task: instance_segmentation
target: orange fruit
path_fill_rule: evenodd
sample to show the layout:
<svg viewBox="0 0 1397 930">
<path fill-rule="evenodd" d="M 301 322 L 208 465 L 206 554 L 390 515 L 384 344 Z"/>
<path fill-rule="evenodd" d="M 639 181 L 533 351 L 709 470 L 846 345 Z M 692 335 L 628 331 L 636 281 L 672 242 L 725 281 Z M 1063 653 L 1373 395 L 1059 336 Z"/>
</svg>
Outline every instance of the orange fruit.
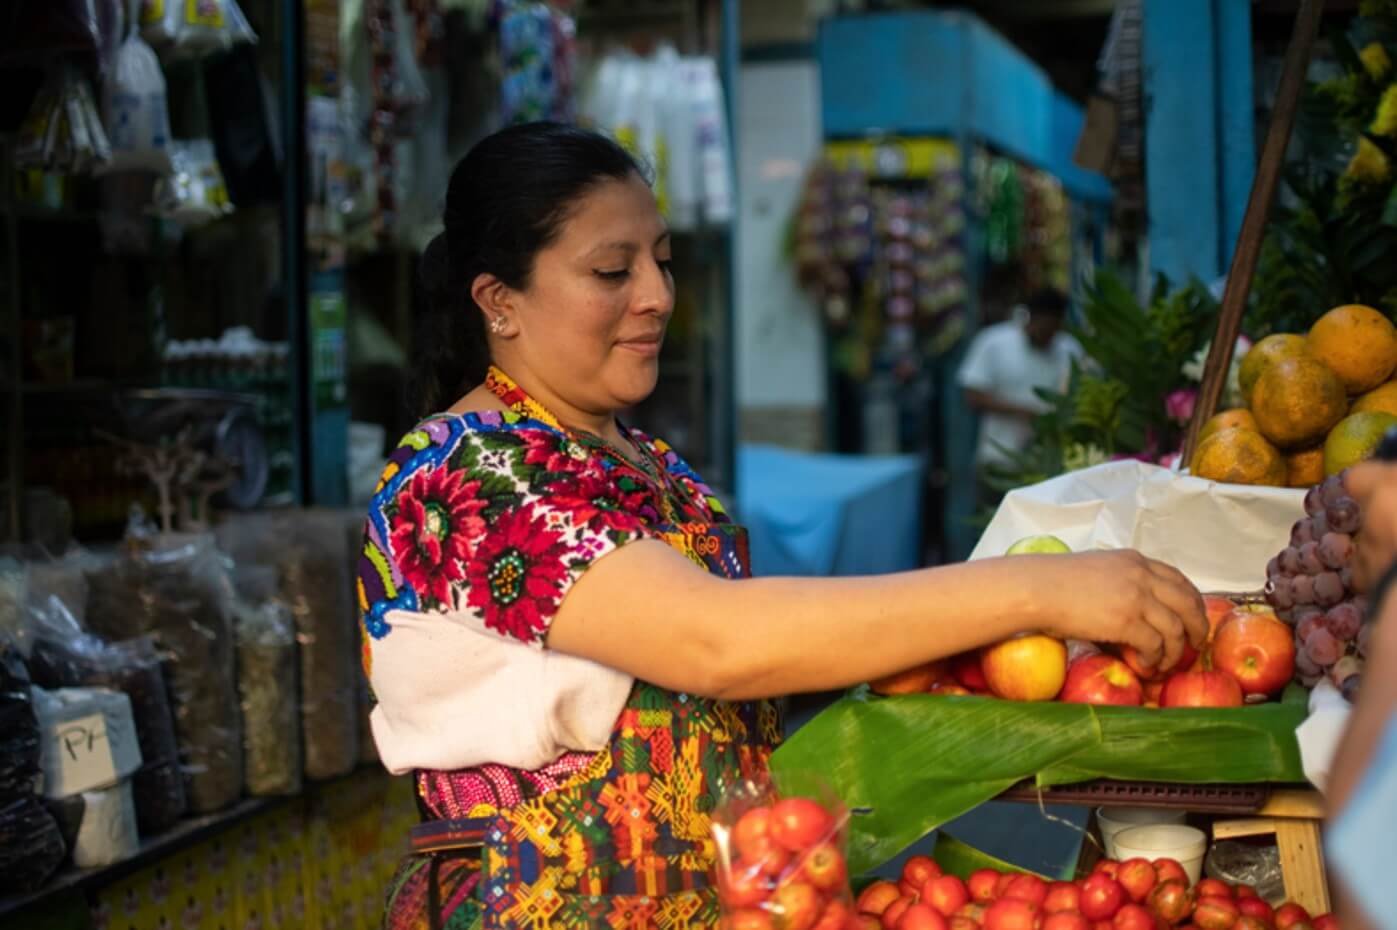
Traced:
<svg viewBox="0 0 1397 930">
<path fill-rule="evenodd" d="M 1199 445 L 1192 471 L 1195 476 L 1220 482 L 1239 484 L 1285 486 L 1287 477 L 1286 462 L 1280 452 L 1258 431 L 1234 427 L 1216 432 Z"/>
<path fill-rule="evenodd" d="M 1285 455 L 1287 471 L 1287 486 L 1294 488 L 1308 488 L 1323 481 L 1325 476 L 1324 457 L 1324 447 L 1321 445 L 1295 451 Z"/>
<path fill-rule="evenodd" d="M 1397 425 L 1397 414 L 1375 411 L 1366 411 L 1353 414 L 1345 418 L 1332 429 L 1324 444 L 1324 470 L 1326 475 L 1334 475 L 1348 467 L 1370 457 L 1388 429 Z"/>
<path fill-rule="evenodd" d="M 1307 350 L 1307 340 L 1305 336 L 1287 333 L 1279 333 L 1267 336 L 1255 343 L 1241 359 L 1238 372 L 1238 384 L 1244 401 L 1250 405 L 1253 388 L 1266 368 L 1276 361 L 1306 354 Z"/>
<path fill-rule="evenodd" d="M 1371 390 L 1386 381 L 1397 366 L 1397 327 L 1381 312 L 1371 307 L 1355 304 L 1338 307 L 1325 314 L 1312 326 L 1307 341 L 1309 352 L 1337 374 L 1349 394 L 1358 394 Z"/>
<path fill-rule="evenodd" d="M 1208 419 L 1200 430 L 1198 438 L 1199 443 L 1210 435 L 1222 429 L 1236 427 L 1254 430 L 1258 429 L 1256 422 L 1251 412 L 1244 408 L 1235 408 L 1218 412 Z"/>
<path fill-rule="evenodd" d="M 1276 361 L 1267 366 L 1253 387 L 1251 409 L 1261 433 L 1273 444 L 1281 448 L 1306 447 L 1322 441 L 1332 427 L 1347 414 L 1348 402 L 1343 383 L 1335 373 L 1316 359 L 1306 356 L 1297 356 Z"/>
<path fill-rule="evenodd" d="M 1350 413 L 1369 412 L 1381 412 L 1397 414 L 1397 381 L 1389 381 L 1358 397 L 1350 408 Z"/>
</svg>

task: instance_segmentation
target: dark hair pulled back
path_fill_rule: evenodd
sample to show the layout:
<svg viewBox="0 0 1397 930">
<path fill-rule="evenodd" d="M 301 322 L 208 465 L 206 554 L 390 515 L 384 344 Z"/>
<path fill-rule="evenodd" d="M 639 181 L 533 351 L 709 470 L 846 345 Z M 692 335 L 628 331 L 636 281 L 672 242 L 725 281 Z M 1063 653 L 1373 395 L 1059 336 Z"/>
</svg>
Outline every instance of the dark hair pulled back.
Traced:
<svg viewBox="0 0 1397 930">
<path fill-rule="evenodd" d="M 637 161 L 610 137 L 560 123 L 535 122 L 508 127 L 478 142 L 453 170 L 445 199 L 444 230 L 429 243 L 422 258 L 421 279 L 428 306 L 418 326 L 407 395 L 416 417 L 437 412 L 484 379 L 490 360 L 484 315 L 469 293 L 473 282 L 482 273 L 490 273 L 511 288 L 526 288 L 538 252 L 553 243 L 577 201 L 602 181 L 645 177 Z"/>
</svg>

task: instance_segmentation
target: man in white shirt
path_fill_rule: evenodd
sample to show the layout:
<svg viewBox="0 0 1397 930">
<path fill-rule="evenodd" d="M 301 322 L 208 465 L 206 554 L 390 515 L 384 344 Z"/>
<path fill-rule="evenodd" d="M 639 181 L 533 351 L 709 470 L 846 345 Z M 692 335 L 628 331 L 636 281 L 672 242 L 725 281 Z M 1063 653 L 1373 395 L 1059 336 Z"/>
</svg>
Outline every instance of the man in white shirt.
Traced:
<svg viewBox="0 0 1397 930">
<path fill-rule="evenodd" d="M 981 416 L 975 463 L 982 476 L 986 467 L 1008 463 L 1012 454 L 1023 450 L 1032 438 L 1032 420 L 1047 408 L 1035 392 L 1039 389 L 1064 390 L 1070 374 L 1072 360 L 1082 352 L 1078 342 L 1061 330 L 1068 307 L 1065 295 L 1048 289 L 1032 296 L 1025 306 L 1016 307 L 1012 319 L 983 328 L 974 337 L 957 376 L 969 407 Z"/>
</svg>

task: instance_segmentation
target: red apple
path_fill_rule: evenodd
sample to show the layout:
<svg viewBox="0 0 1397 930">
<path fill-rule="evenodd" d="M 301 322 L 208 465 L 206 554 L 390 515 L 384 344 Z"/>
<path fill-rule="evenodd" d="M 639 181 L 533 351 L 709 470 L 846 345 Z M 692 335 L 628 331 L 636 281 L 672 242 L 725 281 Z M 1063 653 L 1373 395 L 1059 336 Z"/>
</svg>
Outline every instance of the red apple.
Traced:
<svg viewBox="0 0 1397 930">
<path fill-rule="evenodd" d="M 1217 630 L 1211 649 L 1213 668 L 1232 674 L 1246 695 L 1271 695 L 1277 693 L 1289 683 L 1294 674 L 1296 657 L 1295 636 L 1290 626 L 1272 615 L 1261 613 L 1233 613 Z"/>
<path fill-rule="evenodd" d="M 801 872 L 805 880 L 821 891 L 827 892 L 836 891 L 843 888 L 847 880 L 847 869 L 844 857 L 835 843 L 822 843 L 807 853 L 801 864 Z"/>
<path fill-rule="evenodd" d="M 943 681 L 934 684 L 928 693 L 933 695 L 946 696 L 970 696 L 972 692 L 957 683 Z"/>
<path fill-rule="evenodd" d="M 859 914 L 855 919 L 856 922 L 854 930 L 881 930 L 881 918 L 866 914 Z"/>
<path fill-rule="evenodd" d="M 1314 918 L 1312 923 L 1314 930 L 1339 930 L 1339 923 L 1337 917 L 1331 913 L 1327 913 Z"/>
<path fill-rule="evenodd" d="M 1113 930 L 1156 930 L 1156 919 L 1145 907 L 1134 903 L 1129 903 L 1122 906 L 1112 919 Z"/>
<path fill-rule="evenodd" d="M 1181 881 L 1187 888 L 1189 880 L 1187 873 L 1179 862 L 1171 858 L 1162 858 L 1154 860 L 1153 866 L 1159 881 Z"/>
<path fill-rule="evenodd" d="M 914 898 L 907 896 L 901 896 L 881 915 L 881 922 L 885 930 L 895 930 L 903 915 L 915 902 Z"/>
<path fill-rule="evenodd" d="M 792 797 L 777 801 L 771 808 L 770 836 L 779 845 L 792 852 L 801 852 L 828 838 L 834 831 L 834 818 L 821 804 L 808 798 Z"/>
<path fill-rule="evenodd" d="M 1161 680 L 1143 682 L 1144 700 L 1144 706 L 1157 708 L 1159 707 L 1165 682 Z"/>
<path fill-rule="evenodd" d="M 1104 874 L 1114 879 L 1118 878 L 1119 867 L 1120 863 L 1116 860 L 1108 858 L 1102 858 L 1096 862 L 1091 873 L 1095 874 Z"/>
<path fill-rule="evenodd" d="M 972 873 L 967 881 L 968 889 L 973 900 L 979 903 L 988 904 L 996 898 L 997 892 L 997 886 L 1001 875 L 993 869 L 981 869 Z"/>
<path fill-rule="evenodd" d="M 1174 880 L 1159 882 L 1151 891 L 1148 898 L 1148 907 L 1151 912 L 1169 924 L 1178 924 L 1190 918 L 1193 908 L 1193 898 L 1185 882 Z"/>
<path fill-rule="evenodd" d="M 1311 916 L 1305 908 L 1293 902 L 1286 902 L 1276 909 L 1274 918 L 1277 930 L 1288 930 L 1296 923 L 1301 921 L 1312 924 Z"/>
<path fill-rule="evenodd" d="M 732 841 L 740 859 L 751 862 L 761 859 L 772 842 L 770 834 L 771 812 L 769 807 L 762 806 L 753 808 L 742 815 L 733 828 Z"/>
<path fill-rule="evenodd" d="M 987 909 L 986 905 L 972 901 L 961 907 L 954 916 L 961 917 L 972 921 L 978 925 L 983 923 Z"/>
<path fill-rule="evenodd" d="M 771 917 L 763 910 L 754 909 L 736 910 L 728 916 L 726 926 L 732 930 L 772 930 L 773 924 Z"/>
<path fill-rule="evenodd" d="M 1018 636 L 984 649 L 981 658 L 982 669 L 991 691 L 995 696 L 1008 700 L 1031 702 L 1052 700 L 1060 693 L 1066 678 L 1066 647 L 1061 640 L 1042 634 L 1028 634 Z"/>
<path fill-rule="evenodd" d="M 1080 910 L 1081 894 L 1081 888 L 1074 882 L 1052 882 L 1048 887 L 1048 891 L 1043 903 L 1043 910 L 1048 914 L 1064 911 L 1076 911 Z"/>
<path fill-rule="evenodd" d="M 904 895 L 918 895 L 925 884 L 932 879 L 940 876 L 942 871 L 939 865 L 930 857 L 923 855 L 914 855 L 904 862 L 900 875 L 899 886 Z"/>
<path fill-rule="evenodd" d="M 1233 895 L 1239 899 L 1244 898 L 1252 898 L 1259 897 L 1258 893 L 1254 887 L 1248 884 L 1238 884 L 1232 887 Z"/>
<path fill-rule="evenodd" d="M 982 668 L 980 656 L 978 651 L 972 651 L 955 656 L 951 661 L 951 673 L 962 686 L 973 692 L 985 692 L 990 689 Z"/>
<path fill-rule="evenodd" d="M 944 916 L 949 917 L 953 915 L 969 902 L 969 892 L 966 885 L 957 875 L 941 875 L 926 882 L 921 891 L 920 900 L 933 907 Z"/>
<path fill-rule="evenodd" d="M 1233 897 L 1233 890 L 1228 884 L 1218 879 L 1205 877 L 1200 880 L 1195 887 L 1194 891 L 1199 898 L 1206 897 Z"/>
<path fill-rule="evenodd" d="M 1203 930 L 1229 930 L 1241 914 L 1233 898 L 1215 897 L 1200 897 L 1194 911 L 1193 920 Z"/>
<path fill-rule="evenodd" d="M 1066 680 L 1058 700 L 1063 702 L 1100 705 L 1139 706 L 1143 701 L 1143 689 L 1138 678 L 1121 660 L 1104 654 L 1096 654 L 1079 659 L 1068 667 Z"/>
<path fill-rule="evenodd" d="M 929 905 L 920 903 L 915 903 L 904 912 L 897 925 L 897 930 L 949 930 L 949 925 L 945 916 Z"/>
<path fill-rule="evenodd" d="M 857 909 L 860 913 L 881 916 L 901 895 L 896 883 L 888 881 L 879 881 L 867 886 L 858 897 L 856 904 Z"/>
<path fill-rule="evenodd" d="M 760 870 L 751 868 L 732 870 L 720 886 L 720 897 L 729 907 L 738 909 L 756 906 L 767 899 L 775 882 Z"/>
<path fill-rule="evenodd" d="M 1239 916 L 1237 920 L 1233 925 L 1233 930 L 1272 930 L 1272 926 L 1259 918 L 1244 913 Z"/>
<path fill-rule="evenodd" d="M 1014 898 L 1028 902 L 1036 908 L 1041 907 L 1046 897 L 1048 888 L 1046 882 L 1041 878 L 1035 875 L 1025 874 L 1012 875 L 1001 893 L 1003 897 Z"/>
<path fill-rule="evenodd" d="M 812 930 L 850 930 L 857 917 L 851 908 L 843 901 L 839 899 L 832 899 L 826 904 Z"/>
<path fill-rule="evenodd" d="M 1132 902 L 1139 904 L 1144 902 L 1157 882 L 1157 874 L 1151 861 L 1143 858 L 1134 858 L 1122 862 L 1118 874 L 1118 880 L 1125 889 Z"/>
<path fill-rule="evenodd" d="M 803 881 L 787 881 L 778 886 L 771 900 L 771 908 L 777 916 L 783 930 L 811 930 L 824 908 L 824 901 L 817 889 Z"/>
<path fill-rule="evenodd" d="M 981 926 L 979 922 L 963 916 L 957 915 L 949 918 L 949 930 L 981 930 Z"/>
<path fill-rule="evenodd" d="M 1237 897 L 1236 901 L 1241 915 L 1254 917 L 1262 921 L 1269 926 L 1274 926 L 1275 920 L 1275 911 L 1267 902 L 1258 897 Z"/>
<path fill-rule="evenodd" d="M 1092 921 L 1111 920 L 1126 901 L 1128 895 L 1120 882 L 1104 873 L 1096 873 L 1087 879 L 1082 888 L 1081 901 L 1081 913 Z"/>
<path fill-rule="evenodd" d="M 1092 924 L 1083 916 L 1079 913 L 1074 911 L 1057 911 L 1049 914 L 1042 919 L 1040 930 L 1091 930 Z"/>
<path fill-rule="evenodd" d="M 870 688 L 876 693 L 884 695 L 896 695 L 924 693 L 930 691 L 936 682 L 946 674 L 946 666 L 944 662 L 934 661 L 869 682 Z"/>
<path fill-rule="evenodd" d="M 1092 930 L 1113 930 L 1112 920 L 1100 920 L 1092 922 Z"/>
<path fill-rule="evenodd" d="M 1175 674 L 1166 683 L 1161 699 L 1161 706 L 1165 708 L 1196 707 L 1239 707 L 1243 705 L 1243 694 L 1238 681 L 1225 671 L 1213 671 L 1186 672 Z"/>
<path fill-rule="evenodd" d="M 1015 898 L 1001 898 L 993 903 L 986 912 L 983 930 L 1037 930 L 1038 913 L 1035 907 L 1027 901 Z"/>
<path fill-rule="evenodd" d="M 1184 648 L 1178 661 L 1167 668 L 1145 664 L 1134 647 L 1124 646 L 1121 651 L 1122 659 L 1129 669 L 1143 681 L 1160 680 L 1175 672 L 1187 670 L 1198 660 L 1199 652 L 1186 642 Z"/>
</svg>

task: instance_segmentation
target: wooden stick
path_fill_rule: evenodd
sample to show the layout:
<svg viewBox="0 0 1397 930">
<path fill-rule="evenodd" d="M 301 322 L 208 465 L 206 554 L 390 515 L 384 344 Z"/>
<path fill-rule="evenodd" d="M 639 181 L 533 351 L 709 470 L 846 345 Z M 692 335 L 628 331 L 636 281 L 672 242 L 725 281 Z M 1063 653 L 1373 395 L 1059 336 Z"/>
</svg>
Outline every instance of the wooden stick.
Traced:
<svg viewBox="0 0 1397 930">
<path fill-rule="evenodd" d="M 1265 227 L 1288 146 L 1323 8 L 1323 0 L 1301 0 L 1285 61 L 1276 103 L 1226 283 L 1218 324 L 1206 362 L 1198 399 L 1182 448 L 1182 460 L 1186 465 L 1191 458 L 1201 426 L 1215 412 L 1223 391 L 1264 238 Z"/>
</svg>

